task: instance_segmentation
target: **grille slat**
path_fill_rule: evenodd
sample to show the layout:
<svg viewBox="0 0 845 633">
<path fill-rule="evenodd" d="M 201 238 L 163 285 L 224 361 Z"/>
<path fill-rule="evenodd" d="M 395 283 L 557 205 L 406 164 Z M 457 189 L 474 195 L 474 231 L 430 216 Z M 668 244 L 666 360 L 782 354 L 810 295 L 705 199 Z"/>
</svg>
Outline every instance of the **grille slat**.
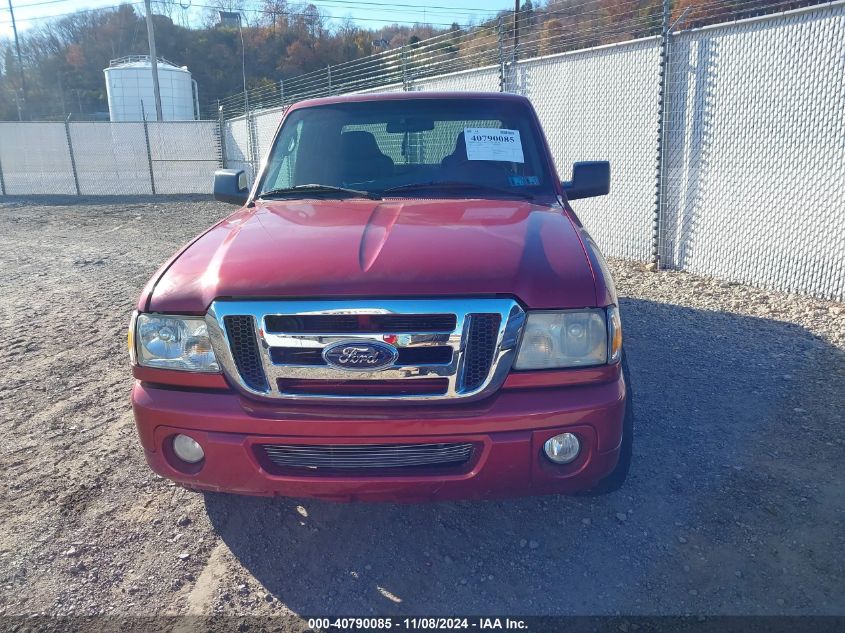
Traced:
<svg viewBox="0 0 845 633">
<path fill-rule="evenodd" d="M 395 366 L 416 365 L 447 365 L 451 363 L 453 358 L 453 349 L 449 346 L 426 346 L 399 348 Z M 272 363 L 280 365 L 292 365 L 325 366 L 321 348 L 272 347 L 270 353 Z"/>
<path fill-rule="evenodd" d="M 259 354 L 259 350 L 255 333 L 254 320 L 253 316 L 238 315 L 236 316 L 225 316 L 224 322 L 235 363 L 240 374 L 245 383 L 253 389 L 260 391 L 268 390 L 268 384 Z"/>
<path fill-rule="evenodd" d="M 424 378 L 379 380 L 371 379 L 349 380 L 307 379 L 289 379 L 281 378 L 276 381 L 280 392 L 288 394 L 320 395 L 327 396 L 344 395 L 353 397 L 370 396 L 444 394 L 448 388 L 448 378 Z"/>
<path fill-rule="evenodd" d="M 322 354 L 322 348 L 304 348 L 282 347 L 274 347 L 270 349 L 271 360 L 274 364 L 281 365 L 302 365 L 325 366 L 326 364 Z"/>
<path fill-rule="evenodd" d="M 262 449 L 271 462 L 277 466 L 288 468 L 321 469 L 352 469 L 357 470 L 403 468 L 440 465 L 456 466 L 467 462 L 473 453 L 473 443 L 449 443 L 445 444 L 360 445 L 261 445 Z"/>
<path fill-rule="evenodd" d="M 322 455 L 318 454 L 302 455 L 298 454 L 293 455 L 282 452 L 267 453 L 272 456 L 276 456 L 290 461 L 297 460 L 301 463 L 315 463 L 321 461 L 342 462 L 349 465 L 367 465 L 373 462 L 373 456 L 360 456 L 354 457 L 346 455 Z M 393 463 L 416 463 L 449 461 L 453 459 L 463 459 L 468 452 L 463 450 L 449 453 L 440 453 L 435 455 L 421 454 L 398 455 L 394 456 L 378 455 L 378 462 L 383 465 Z"/>
<path fill-rule="evenodd" d="M 456 328 L 457 319 L 455 314 L 425 314 L 417 315 L 395 314 L 341 314 L 337 315 L 267 315 L 264 320 L 268 333 L 301 334 L 393 333 L 424 333 L 451 332 Z"/>
<path fill-rule="evenodd" d="M 428 452 L 433 447 L 437 447 L 443 450 L 452 450 L 464 446 L 460 444 L 355 444 L 333 445 L 305 444 L 303 445 L 266 445 L 268 450 L 273 450 L 282 449 L 286 451 L 297 452 L 305 452 L 314 451 L 321 453 L 327 449 L 337 452 L 349 452 L 356 453 L 364 449 L 390 449 L 396 451 L 408 451 L 419 450 L 423 452 Z"/>
<path fill-rule="evenodd" d="M 501 321 L 500 314 L 473 314 L 469 316 L 470 322 L 463 371 L 463 390 L 471 391 L 480 387 L 488 376 L 497 346 L 498 333 Z"/>
<path fill-rule="evenodd" d="M 432 457 L 431 454 L 425 451 L 402 451 L 401 453 L 386 455 L 381 455 L 380 458 L 387 460 L 406 460 L 418 458 L 423 459 Z M 315 451 L 308 452 L 296 451 L 276 451 L 280 454 L 303 459 L 316 458 L 325 458 L 325 454 Z M 332 456 L 349 460 L 350 462 L 359 461 L 365 461 L 371 457 L 358 455 L 351 451 L 344 455 L 344 452 L 338 451 Z M 448 456 L 462 455 L 465 451 L 461 448 L 457 448 L 440 451 L 436 456 L 450 457 Z M 268 452 L 275 453 L 273 450 L 268 448 Z"/>
</svg>

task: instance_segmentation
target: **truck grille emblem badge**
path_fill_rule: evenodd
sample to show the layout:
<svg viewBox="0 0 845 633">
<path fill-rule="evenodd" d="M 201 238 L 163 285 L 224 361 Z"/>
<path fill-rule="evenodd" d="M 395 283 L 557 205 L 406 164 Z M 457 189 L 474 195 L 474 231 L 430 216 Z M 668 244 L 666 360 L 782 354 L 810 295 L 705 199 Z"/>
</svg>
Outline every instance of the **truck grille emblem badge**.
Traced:
<svg viewBox="0 0 845 633">
<path fill-rule="evenodd" d="M 323 358 L 328 365 L 335 368 L 354 371 L 371 371 L 383 369 L 393 366 L 398 356 L 398 350 L 391 345 L 375 341 L 341 341 L 326 347 L 322 353 Z"/>
</svg>

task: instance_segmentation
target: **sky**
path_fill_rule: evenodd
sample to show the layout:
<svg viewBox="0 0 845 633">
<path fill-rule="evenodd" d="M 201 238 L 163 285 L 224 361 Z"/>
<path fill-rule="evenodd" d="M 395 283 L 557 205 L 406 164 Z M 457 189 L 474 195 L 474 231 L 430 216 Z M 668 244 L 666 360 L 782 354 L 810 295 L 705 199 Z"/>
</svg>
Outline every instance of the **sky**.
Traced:
<svg viewBox="0 0 845 633">
<path fill-rule="evenodd" d="M 499 10 L 513 8 L 512 0 L 397 0 L 393 3 L 389 0 L 311 0 L 328 15 L 336 20 L 350 17 L 363 28 L 377 28 L 385 24 L 422 22 L 439 25 L 448 25 L 455 21 L 462 25 L 470 21 L 491 17 Z M 64 15 L 78 10 L 117 6 L 120 0 L 12 0 L 19 34 L 53 16 Z M 209 4 L 208 0 L 168 0 L 172 5 L 172 18 L 176 23 L 198 26 L 207 10 L 202 5 Z M 0 39 L 12 38 L 12 31 L 8 0 L 0 0 Z M 135 4 L 139 12 L 143 11 L 143 1 L 127 0 L 129 4 Z M 153 12 L 158 13 L 154 1 Z M 260 1 L 252 4 L 258 6 Z"/>
</svg>

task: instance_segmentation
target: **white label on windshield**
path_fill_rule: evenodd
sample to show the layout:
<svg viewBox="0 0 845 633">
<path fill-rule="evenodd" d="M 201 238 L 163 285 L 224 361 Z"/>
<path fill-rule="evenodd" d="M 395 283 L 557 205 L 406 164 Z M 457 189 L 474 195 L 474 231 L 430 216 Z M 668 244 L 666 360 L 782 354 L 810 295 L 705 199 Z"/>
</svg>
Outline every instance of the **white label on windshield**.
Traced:
<svg viewBox="0 0 845 633">
<path fill-rule="evenodd" d="M 468 160 L 500 161 L 504 162 L 525 163 L 519 130 L 487 128 L 465 128 L 464 133 Z"/>
</svg>

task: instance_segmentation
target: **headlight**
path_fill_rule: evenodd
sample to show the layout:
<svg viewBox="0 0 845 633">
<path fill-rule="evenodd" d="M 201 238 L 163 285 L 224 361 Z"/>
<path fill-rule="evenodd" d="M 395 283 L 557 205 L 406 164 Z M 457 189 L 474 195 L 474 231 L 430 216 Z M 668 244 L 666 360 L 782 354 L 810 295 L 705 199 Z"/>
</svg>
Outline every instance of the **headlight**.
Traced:
<svg viewBox="0 0 845 633">
<path fill-rule="evenodd" d="M 552 312 L 529 312 L 514 367 L 518 370 L 524 370 L 599 365 L 618 360 L 621 349 L 621 329 L 618 312 L 615 306 L 611 306 L 607 311 L 603 308 Z"/>
<path fill-rule="evenodd" d="M 204 318 L 196 317 L 165 316 L 150 314 L 138 314 L 135 320 L 134 337 L 130 334 L 130 355 L 134 352 L 138 364 L 143 366 L 200 372 L 219 372 L 219 367 L 214 354 Z"/>
</svg>

